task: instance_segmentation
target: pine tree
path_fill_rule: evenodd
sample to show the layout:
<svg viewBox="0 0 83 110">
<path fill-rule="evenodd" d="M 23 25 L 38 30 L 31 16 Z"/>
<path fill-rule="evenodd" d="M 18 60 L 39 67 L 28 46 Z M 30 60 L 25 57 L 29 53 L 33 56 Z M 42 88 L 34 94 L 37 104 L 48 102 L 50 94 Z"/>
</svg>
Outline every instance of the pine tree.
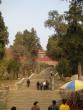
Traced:
<svg viewBox="0 0 83 110">
<path fill-rule="evenodd" d="M 81 65 L 83 61 L 83 20 L 82 7 L 81 3 L 83 2 L 82 0 L 81 1 L 77 0 L 72 0 L 70 5 L 69 10 L 67 14 L 66 19 L 68 21 L 69 29 L 68 27 L 67 32 L 65 36 L 64 35 L 61 42 L 62 46 L 62 47 L 67 58 L 68 59 L 70 60 L 71 64 L 76 65 L 76 67 L 79 69 L 77 70 L 76 70 L 78 74 L 78 78 L 80 78 L 80 76 L 82 73 L 81 69 Z M 76 68 L 71 68 L 74 69 Z"/>
<path fill-rule="evenodd" d="M 0 13 L 0 59 L 2 59 L 4 57 L 5 47 L 8 42 L 8 36 L 7 27 L 5 25 L 1 12 Z"/>
</svg>

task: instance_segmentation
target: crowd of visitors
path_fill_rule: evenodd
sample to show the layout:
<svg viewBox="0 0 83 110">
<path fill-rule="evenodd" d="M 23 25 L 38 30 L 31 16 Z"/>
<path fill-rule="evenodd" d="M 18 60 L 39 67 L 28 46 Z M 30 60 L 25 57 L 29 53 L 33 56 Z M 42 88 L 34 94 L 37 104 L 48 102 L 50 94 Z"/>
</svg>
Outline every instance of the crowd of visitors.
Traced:
<svg viewBox="0 0 83 110">
<path fill-rule="evenodd" d="M 56 103 L 56 100 L 53 100 L 51 105 L 48 106 L 47 110 L 70 110 L 70 108 L 68 104 L 67 105 L 67 100 L 65 99 L 63 99 L 61 104 L 60 105 L 59 107 Z M 32 106 L 31 109 L 32 110 L 40 110 L 40 108 L 38 104 L 40 102 L 36 101 L 35 101 Z M 11 110 L 16 110 L 16 107 L 14 105 L 12 108 L 11 106 Z"/>
<path fill-rule="evenodd" d="M 71 95 L 69 99 L 62 99 L 62 103 L 57 104 L 56 100 L 53 100 L 51 105 L 48 106 L 48 110 L 79 110 L 79 109 L 76 109 L 80 107 L 79 106 L 82 108 L 83 108 L 83 99 L 82 94 L 80 98 L 80 96 L 79 93 L 81 94 L 81 92 L 83 95 L 83 89 L 82 91 L 78 92 L 80 93 L 76 92 L 71 92 Z M 50 89 L 49 85 L 49 81 L 47 80 L 42 82 L 38 81 L 37 82 L 36 84 L 37 90 L 49 90 Z M 40 110 L 40 107 L 38 105 L 38 101 L 35 101 L 33 104 L 32 108 L 30 109 L 33 110 Z M 30 79 L 27 79 L 26 81 L 27 87 L 29 87 L 31 82 Z M 10 108 L 12 109 L 10 110 L 16 110 L 16 107 L 14 106 Z M 82 101 L 79 100 L 82 98 Z M 80 110 L 83 110 L 83 109 L 80 109 Z"/>
<path fill-rule="evenodd" d="M 42 82 L 37 81 L 36 87 L 37 85 L 37 90 L 49 90 L 49 83 L 46 79 L 46 81 Z"/>
<path fill-rule="evenodd" d="M 59 104 L 56 100 L 52 100 L 52 104 L 50 104 L 47 108 L 47 110 L 83 110 L 83 109 L 80 109 L 76 107 L 74 108 L 73 106 L 73 109 L 71 105 L 69 101 L 70 100 L 64 99 L 63 98 Z M 32 106 L 31 109 L 32 110 L 40 110 L 40 106 L 37 104 L 40 102 L 36 101 L 35 101 Z M 16 110 L 16 107 L 14 105 L 12 108 L 11 106 L 11 110 Z"/>
<path fill-rule="evenodd" d="M 52 104 L 49 105 L 47 109 L 48 110 L 83 110 L 83 108 L 75 107 L 77 106 L 73 107 L 72 107 L 69 100 L 64 98 L 59 102 L 55 101 L 57 100 L 52 100 Z M 40 110 L 40 108 L 38 104 L 40 102 L 36 101 L 33 103 L 33 105 L 31 109 L 32 110 Z"/>
<path fill-rule="evenodd" d="M 38 81 L 37 82 L 36 84 L 37 90 L 49 90 L 49 81 L 47 80 L 42 82 Z M 26 83 L 27 87 L 29 87 L 31 83 L 30 79 L 27 79 Z"/>
</svg>

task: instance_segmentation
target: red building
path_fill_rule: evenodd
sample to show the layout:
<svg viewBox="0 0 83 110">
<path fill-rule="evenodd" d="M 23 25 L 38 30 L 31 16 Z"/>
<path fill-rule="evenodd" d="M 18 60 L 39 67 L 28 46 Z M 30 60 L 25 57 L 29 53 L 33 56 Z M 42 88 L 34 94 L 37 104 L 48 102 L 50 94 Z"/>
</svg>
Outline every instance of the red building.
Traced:
<svg viewBox="0 0 83 110">
<path fill-rule="evenodd" d="M 36 60 L 38 63 L 45 63 L 51 65 L 56 65 L 57 63 L 58 62 L 51 59 L 51 58 L 46 55 L 46 51 L 42 50 L 38 50 L 38 56 Z M 5 50 L 7 59 L 11 59 L 13 56 L 12 49 L 10 48 L 6 48 Z M 20 62 L 23 63 L 27 62 L 29 60 L 28 57 L 27 57 L 24 55 L 23 55 L 19 57 Z"/>
<path fill-rule="evenodd" d="M 46 51 L 42 50 L 38 50 L 38 56 L 36 60 L 37 62 L 41 63 L 45 63 L 51 65 L 56 65 L 57 63 L 58 62 L 51 59 L 51 58 L 46 55 Z"/>
</svg>

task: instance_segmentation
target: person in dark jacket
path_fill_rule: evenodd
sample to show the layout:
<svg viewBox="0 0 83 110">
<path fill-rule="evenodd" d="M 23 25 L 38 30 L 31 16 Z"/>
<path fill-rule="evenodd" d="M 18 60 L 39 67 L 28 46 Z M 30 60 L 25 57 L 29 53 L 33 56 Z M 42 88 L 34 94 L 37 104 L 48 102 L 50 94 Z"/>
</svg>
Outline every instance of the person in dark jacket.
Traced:
<svg viewBox="0 0 83 110">
<path fill-rule="evenodd" d="M 38 80 L 36 86 L 37 84 L 37 90 L 40 90 L 40 82 Z"/>
<path fill-rule="evenodd" d="M 30 85 L 30 79 L 27 79 L 27 87 L 31 86 Z"/>
<path fill-rule="evenodd" d="M 58 106 L 56 104 L 56 100 L 53 100 L 52 103 L 48 108 L 48 110 L 58 110 Z"/>
<path fill-rule="evenodd" d="M 16 107 L 14 106 L 10 108 L 12 109 L 10 110 L 16 110 Z"/>
</svg>

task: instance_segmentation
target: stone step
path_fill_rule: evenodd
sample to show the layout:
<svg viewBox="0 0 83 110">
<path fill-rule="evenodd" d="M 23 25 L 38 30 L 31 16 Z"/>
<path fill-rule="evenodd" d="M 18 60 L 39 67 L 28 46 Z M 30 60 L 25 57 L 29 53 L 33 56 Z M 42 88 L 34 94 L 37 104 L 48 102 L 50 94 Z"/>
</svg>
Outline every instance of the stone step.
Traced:
<svg viewBox="0 0 83 110">
<path fill-rule="evenodd" d="M 18 88 L 14 90 L 10 90 L 8 96 L 7 104 L 7 108 L 4 110 L 9 110 L 12 106 L 16 106 L 17 108 L 17 110 L 31 110 L 31 108 L 34 102 L 37 101 L 39 102 L 40 109 L 43 110 L 47 110 L 47 109 L 49 105 L 50 103 L 51 105 L 51 101 L 55 99 L 56 100 L 60 100 L 60 98 L 61 98 L 58 90 L 50 91 L 52 90 L 37 90 L 36 85 L 37 81 L 38 81 L 42 82 L 47 80 L 49 81 L 50 74 L 49 73 L 49 69 L 47 69 L 43 71 L 39 74 L 35 74 L 31 77 L 30 82 L 31 80 L 31 84 L 29 88 L 27 88 L 26 81 L 26 77 L 24 83 L 21 84 Z M 57 84 L 61 82 L 57 80 L 57 77 L 56 79 L 56 83 L 55 81 L 56 85 L 56 90 L 59 86 L 59 84 Z"/>
<path fill-rule="evenodd" d="M 53 99 L 58 99 L 56 100 L 60 99 L 60 97 L 58 93 L 58 91 L 43 91 L 31 90 L 33 91 L 29 90 L 30 91 L 26 90 L 27 91 L 24 90 L 22 91 L 11 91 L 8 96 L 8 102 L 7 100 L 8 104 L 7 102 L 7 108 L 12 108 L 10 107 L 14 105 L 19 109 L 17 110 L 24 109 L 22 110 L 29 109 L 27 110 L 31 109 L 33 102 L 37 100 L 38 102 L 39 100 L 39 105 L 42 110 L 46 110 L 48 106 L 51 102 Z"/>
</svg>

